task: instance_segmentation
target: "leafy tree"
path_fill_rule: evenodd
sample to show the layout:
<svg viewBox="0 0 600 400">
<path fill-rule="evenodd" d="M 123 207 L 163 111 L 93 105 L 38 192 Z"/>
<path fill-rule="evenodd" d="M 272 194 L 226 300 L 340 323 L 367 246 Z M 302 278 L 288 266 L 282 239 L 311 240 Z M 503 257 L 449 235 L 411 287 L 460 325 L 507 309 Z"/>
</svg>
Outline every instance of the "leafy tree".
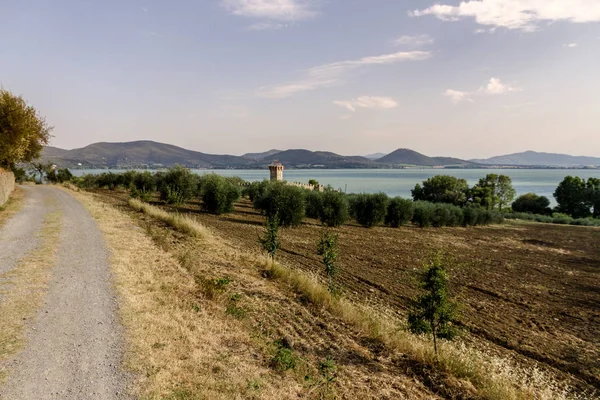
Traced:
<svg viewBox="0 0 600 400">
<path fill-rule="evenodd" d="M 437 175 L 424 181 L 422 186 L 418 183 L 412 191 L 413 200 L 417 201 L 422 200 L 437 203 L 442 202 L 461 206 L 467 202 L 467 195 L 469 188 L 466 180 L 446 175 Z"/>
<path fill-rule="evenodd" d="M 253 182 L 245 186 L 242 192 L 242 195 L 249 198 L 253 202 L 264 194 L 271 183 L 269 180 L 264 180 L 259 182 Z"/>
<path fill-rule="evenodd" d="M 552 211 L 549 206 L 550 202 L 548 198 L 544 196 L 539 196 L 533 193 L 528 193 L 518 197 L 512 204 L 512 210 L 515 212 L 521 212 L 542 215 L 551 215 Z"/>
<path fill-rule="evenodd" d="M 240 192 L 239 188 L 224 177 L 214 174 L 202 176 L 200 185 L 201 189 L 201 196 L 203 203 L 203 208 L 207 211 L 216 214 L 228 213 L 234 210 L 234 203 L 240 198 Z"/>
<path fill-rule="evenodd" d="M 448 289 L 448 277 L 443 259 L 441 255 L 437 254 L 426 266 L 420 277 L 420 287 L 426 292 L 418 297 L 412 311 L 409 313 L 408 320 L 409 330 L 414 333 L 419 334 L 432 334 L 434 343 L 434 349 L 436 356 L 438 352 L 437 347 L 437 339 L 439 338 L 451 340 L 457 335 L 458 331 L 454 325 L 457 315 L 457 305 L 449 300 Z"/>
<path fill-rule="evenodd" d="M 590 208 L 589 195 L 590 191 L 584 179 L 578 177 L 566 176 L 558 186 L 554 192 L 554 196 L 558 204 L 556 210 L 561 213 L 567 214 L 575 218 L 587 218 L 590 214 Z"/>
<path fill-rule="evenodd" d="M 269 217 L 277 216 L 281 226 L 287 227 L 300 225 L 304 217 L 305 209 L 305 204 L 304 199 L 306 190 L 293 186 L 289 186 L 282 182 L 274 182 L 269 184 L 263 194 L 254 200 L 254 207 L 262 212 Z"/>
<path fill-rule="evenodd" d="M 320 239 L 317 248 L 318 255 L 322 256 L 326 274 L 329 280 L 328 287 L 330 293 L 335 294 L 337 290 L 336 285 L 335 278 L 338 272 L 336 264 L 338 253 L 337 246 L 338 234 L 332 234 L 328 232 L 324 232 Z"/>
<path fill-rule="evenodd" d="M 588 201 L 593 211 L 593 218 L 600 218 L 600 178 L 596 178 L 590 177 L 587 182 L 588 197 L 589 197 Z"/>
<path fill-rule="evenodd" d="M 308 183 L 310 185 L 314 186 L 318 186 L 319 184 L 319 182 L 314 179 L 310 179 Z"/>
<path fill-rule="evenodd" d="M 277 215 L 272 216 L 267 216 L 265 224 L 265 231 L 263 236 L 259 237 L 259 241 L 263 248 L 268 254 L 273 261 L 277 251 L 280 247 L 280 243 L 278 239 L 279 221 Z"/>
<path fill-rule="evenodd" d="M 330 187 L 321 194 L 320 199 L 319 218 L 324 225 L 332 227 L 336 227 L 345 224 L 349 218 L 349 204 L 345 194 L 334 190 Z"/>
<path fill-rule="evenodd" d="M 30 164 L 35 172 L 39 175 L 39 179 L 38 183 L 43 183 L 44 177 L 45 175 L 47 178 L 49 173 L 52 176 L 48 179 L 51 183 L 55 181 L 54 169 L 52 163 L 32 162 Z"/>
<path fill-rule="evenodd" d="M 387 207 L 387 212 L 385 218 L 385 224 L 394 227 L 398 227 L 407 223 L 412 220 L 414 213 L 414 202 L 410 200 L 399 197 L 395 197 L 390 200 Z"/>
<path fill-rule="evenodd" d="M 321 214 L 322 206 L 323 208 L 322 201 L 322 192 L 310 190 L 306 192 L 305 201 L 305 215 L 310 218 L 319 219 Z"/>
<path fill-rule="evenodd" d="M 501 211 L 505 205 L 509 203 L 513 200 L 516 193 L 513 187 L 511 178 L 505 175 L 489 174 L 485 177 L 480 179 L 478 183 L 470 190 L 473 202 L 489 210 L 492 210 L 496 208 Z"/>
<path fill-rule="evenodd" d="M 0 166 L 9 169 L 12 165 L 22 162 L 29 162 L 39 157 L 44 145 L 48 144 L 52 127 L 48 126 L 44 119 L 32 106 L 28 105 L 22 97 L 17 96 L 6 90 L 0 88 Z"/>
<path fill-rule="evenodd" d="M 386 215 L 388 199 L 388 197 L 385 193 L 369 194 L 365 194 L 363 193 L 350 197 L 350 208 L 352 216 L 356 219 L 358 223 L 368 228 L 383 222 Z"/>
</svg>

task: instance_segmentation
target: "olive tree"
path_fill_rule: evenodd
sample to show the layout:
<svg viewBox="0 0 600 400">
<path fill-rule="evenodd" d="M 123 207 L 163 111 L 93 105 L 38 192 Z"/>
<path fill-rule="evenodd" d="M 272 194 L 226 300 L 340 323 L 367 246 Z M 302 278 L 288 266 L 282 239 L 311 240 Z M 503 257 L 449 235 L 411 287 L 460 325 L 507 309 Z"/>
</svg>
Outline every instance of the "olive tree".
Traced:
<svg viewBox="0 0 600 400">
<path fill-rule="evenodd" d="M 446 175 L 437 175 L 424 181 L 421 186 L 419 183 L 415 187 L 411 192 L 414 200 L 417 201 L 427 201 L 437 203 L 448 203 L 460 206 L 465 204 L 467 200 L 467 194 L 469 190 L 469 187 L 466 180 Z"/>
</svg>

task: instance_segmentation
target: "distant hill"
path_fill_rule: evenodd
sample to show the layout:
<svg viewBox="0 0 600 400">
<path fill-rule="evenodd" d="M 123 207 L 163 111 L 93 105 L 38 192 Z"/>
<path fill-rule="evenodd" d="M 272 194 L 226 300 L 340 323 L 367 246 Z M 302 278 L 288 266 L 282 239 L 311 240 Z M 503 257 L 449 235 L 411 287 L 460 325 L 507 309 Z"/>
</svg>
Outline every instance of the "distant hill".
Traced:
<svg viewBox="0 0 600 400">
<path fill-rule="evenodd" d="M 282 150 L 273 149 L 265 152 L 259 153 L 247 153 L 243 155 L 242 156 L 242 157 L 249 158 L 255 160 L 260 160 L 270 156 L 274 154 L 282 152 Z"/>
<path fill-rule="evenodd" d="M 370 154 L 363 156 L 366 158 L 372 160 L 376 160 L 385 156 L 387 154 L 385 153 L 372 153 L 374 154 Z"/>
<path fill-rule="evenodd" d="M 397 149 L 397 150 L 387 155 L 376 160 L 379 164 L 405 165 L 424 166 L 467 166 L 472 165 L 472 163 L 455 158 L 447 157 L 430 157 L 409 149 Z"/>
<path fill-rule="evenodd" d="M 184 149 L 176 146 L 149 141 L 135 141 L 120 143 L 95 143 L 80 149 L 64 150 L 51 147 L 46 147 L 43 152 L 42 159 L 53 162 L 59 166 L 74 167 L 80 165 L 87 168 L 110 168 L 159 167 L 177 164 L 193 168 L 213 168 L 246 167 L 252 164 L 252 160 L 241 157 L 226 155 L 213 155 Z"/>
<path fill-rule="evenodd" d="M 278 161 L 288 167 L 301 168 L 313 167 L 334 168 L 374 168 L 381 167 L 376 162 L 360 156 L 342 156 L 331 152 L 311 151 L 303 149 L 293 149 L 271 154 L 261 160 L 263 165 L 267 165 L 274 161 Z"/>
<path fill-rule="evenodd" d="M 105 168 L 162 168 L 177 164 L 191 168 L 212 169 L 236 169 L 265 168 L 275 160 L 284 164 L 286 168 L 390 168 L 402 166 L 450 166 L 467 167 L 475 165 L 460 159 L 445 157 L 429 157 L 408 149 L 399 149 L 376 160 L 358 156 L 343 156 L 335 153 L 302 149 L 294 149 L 282 151 L 273 149 L 262 153 L 250 153 L 240 156 L 209 154 L 185 149 L 177 146 L 150 141 L 135 141 L 118 143 L 95 143 L 79 149 L 67 150 L 49 146 L 44 149 L 42 160 L 53 163 L 60 167 Z"/>
<path fill-rule="evenodd" d="M 588 166 L 600 166 L 600 158 L 580 156 L 574 156 L 563 154 L 538 152 L 532 151 L 523 152 L 512 154 L 493 157 L 486 159 L 475 159 L 470 161 L 477 163 L 489 165 L 503 165 L 526 166 L 550 166 L 565 167 Z"/>
</svg>

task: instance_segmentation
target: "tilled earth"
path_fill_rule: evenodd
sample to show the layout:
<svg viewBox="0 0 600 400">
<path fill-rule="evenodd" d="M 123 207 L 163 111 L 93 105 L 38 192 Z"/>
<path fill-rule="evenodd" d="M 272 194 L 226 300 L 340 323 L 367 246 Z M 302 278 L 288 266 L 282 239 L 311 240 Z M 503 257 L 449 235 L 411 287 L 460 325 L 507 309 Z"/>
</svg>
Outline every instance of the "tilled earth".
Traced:
<svg viewBox="0 0 600 400">
<path fill-rule="evenodd" d="M 379 227 L 368 229 L 352 224 L 339 228 L 340 272 L 339 280 L 347 296 L 381 306 L 403 316 L 418 292 L 415 274 L 433 253 L 442 250 L 452 265 L 450 269 L 452 290 L 462 305 L 462 323 L 471 333 L 478 345 L 488 345 L 500 353 L 518 356 L 522 362 L 555 368 L 575 386 L 590 393 L 600 385 L 600 229 L 546 224 L 508 222 L 504 225 L 487 227 L 421 229 L 414 227 L 391 228 Z M 179 211 L 194 213 L 201 222 L 242 248 L 260 250 L 257 238 L 261 232 L 264 219 L 246 199 L 236 204 L 236 211 L 230 215 L 217 216 L 199 212 L 199 204 L 192 203 L 179 207 Z M 323 229 L 317 221 L 306 220 L 301 227 L 281 230 L 281 248 L 277 258 L 287 265 L 321 275 L 323 268 L 316 250 L 316 244 Z M 105 192 L 115 203 L 126 200 L 126 193 Z"/>
</svg>

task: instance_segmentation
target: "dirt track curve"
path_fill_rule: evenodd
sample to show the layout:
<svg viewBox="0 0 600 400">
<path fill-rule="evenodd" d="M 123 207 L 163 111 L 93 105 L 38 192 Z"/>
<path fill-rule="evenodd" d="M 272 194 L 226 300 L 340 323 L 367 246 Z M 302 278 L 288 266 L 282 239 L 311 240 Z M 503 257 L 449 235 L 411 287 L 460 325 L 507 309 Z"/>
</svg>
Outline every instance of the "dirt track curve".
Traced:
<svg viewBox="0 0 600 400">
<path fill-rule="evenodd" d="M 25 330 L 25 348 L 6 363 L 9 373 L 5 382 L 0 384 L 0 399 L 20 400 L 69 399 L 130 399 L 127 393 L 128 375 L 121 370 L 123 352 L 122 329 L 117 318 L 117 304 L 111 281 L 107 249 L 102 236 L 94 221 L 82 205 L 66 192 L 54 187 L 29 186 L 24 188 L 26 200 L 25 206 L 0 229 L 0 273 L 9 271 L 17 265 L 19 260 L 40 245 L 36 235 L 43 225 L 43 219 L 49 213 L 60 209 L 62 216 L 62 224 L 56 260 L 43 302 L 35 317 L 30 320 Z"/>
</svg>

